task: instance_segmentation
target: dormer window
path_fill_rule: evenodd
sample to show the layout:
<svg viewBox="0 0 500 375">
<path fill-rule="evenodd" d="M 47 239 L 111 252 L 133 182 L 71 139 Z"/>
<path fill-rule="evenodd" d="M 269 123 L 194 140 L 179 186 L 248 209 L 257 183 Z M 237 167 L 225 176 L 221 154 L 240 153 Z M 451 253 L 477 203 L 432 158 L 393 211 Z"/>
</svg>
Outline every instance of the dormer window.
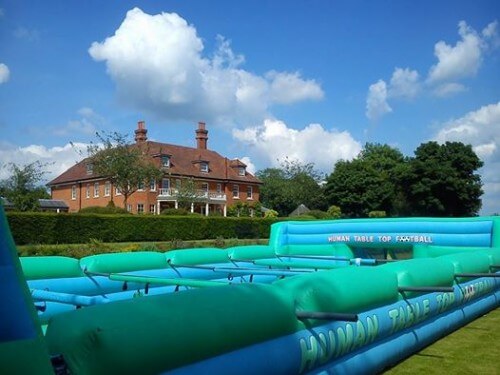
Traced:
<svg viewBox="0 0 500 375">
<path fill-rule="evenodd" d="M 200 165 L 200 171 L 203 172 L 208 173 L 209 171 L 208 163 L 206 162 L 201 162 Z"/>
<path fill-rule="evenodd" d="M 87 175 L 92 175 L 93 173 L 93 164 L 91 163 L 87 163 L 86 166 L 86 171 Z"/>
<path fill-rule="evenodd" d="M 246 172 L 246 168 L 241 166 L 238 169 L 238 175 L 241 176 L 245 176 Z"/>
<path fill-rule="evenodd" d="M 170 156 L 168 155 L 162 155 L 161 158 L 161 166 L 165 168 L 169 168 L 170 166 Z"/>
</svg>

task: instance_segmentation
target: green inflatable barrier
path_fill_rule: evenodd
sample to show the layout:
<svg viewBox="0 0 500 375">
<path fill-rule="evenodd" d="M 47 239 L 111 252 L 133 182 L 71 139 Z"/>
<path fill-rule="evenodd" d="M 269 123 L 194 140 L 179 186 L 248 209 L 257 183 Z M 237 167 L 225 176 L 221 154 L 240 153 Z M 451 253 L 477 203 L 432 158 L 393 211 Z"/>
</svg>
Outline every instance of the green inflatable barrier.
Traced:
<svg viewBox="0 0 500 375">
<path fill-rule="evenodd" d="M 201 248 L 197 249 L 186 249 L 169 251 L 164 255 L 168 264 L 173 266 L 192 265 L 214 264 L 219 263 L 225 263 L 229 262 L 228 254 L 227 250 L 215 248 Z"/>
<path fill-rule="evenodd" d="M 73 258 L 60 256 L 39 256 L 35 257 L 19 257 L 24 275 L 27 280 L 47 279 L 54 278 L 68 278 L 85 276 L 81 268 L 78 260 Z"/>
<path fill-rule="evenodd" d="M 296 325 L 293 300 L 290 294 L 270 285 L 246 284 L 189 291 L 134 300 L 121 301 L 110 304 L 91 307 L 54 317 L 48 326 L 46 337 L 51 354 L 62 354 L 71 372 L 90 375 L 131 374 L 157 374 L 190 363 L 231 351 L 239 348 L 294 332 Z"/>
<path fill-rule="evenodd" d="M 305 245 L 304 244 L 286 245 L 280 247 L 276 249 L 277 254 L 282 256 L 305 255 L 330 256 L 343 257 L 349 259 L 354 257 L 352 250 L 350 249 L 348 245 L 341 243 L 337 244 Z"/>
<path fill-rule="evenodd" d="M 273 248 L 269 246 L 265 245 L 251 245 L 247 246 L 242 246 L 232 247 L 227 249 L 228 255 L 230 259 L 239 260 L 260 259 L 271 258 L 275 258 L 275 253 Z"/>
<path fill-rule="evenodd" d="M 398 301 L 398 287 L 396 275 L 379 267 L 368 268 L 360 267 L 350 267 L 329 271 L 321 271 L 305 275 L 297 276 L 277 281 L 273 284 L 294 296 L 297 310 L 304 311 L 313 311 L 343 313 L 358 313 Z"/>
<path fill-rule="evenodd" d="M 89 272 L 96 273 L 114 273 L 134 271 L 139 269 L 143 270 L 154 269 L 167 268 L 168 266 L 163 253 L 144 251 L 139 252 L 123 253 L 116 253 L 102 254 L 85 257 L 80 260 L 80 264 L 81 268 Z"/>
<path fill-rule="evenodd" d="M 428 259 L 414 259 L 401 262 L 388 263 L 379 267 L 396 273 L 399 287 L 449 287 L 453 286 L 455 269 L 452 262 L 448 260 L 439 258 L 435 259 L 426 258 Z M 413 297 L 422 294 L 422 292 L 406 292 L 399 298 L 408 297 Z M 432 268 L 433 272 L 427 272 Z"/>
<path fill-rule="evenodd" d="M 450 261 L 453 265 L 455 274 L 466 273 L 490 273 L 490 256 L 483 252 L 476 252 L 472 257 L 470 253 L 460 253 L 449 255 L 445 255 L 438 258 L 444 259 Z M 456 282 L 461 282 L 471 280 L 467 277 L 455 277 Z"/>
</svg>

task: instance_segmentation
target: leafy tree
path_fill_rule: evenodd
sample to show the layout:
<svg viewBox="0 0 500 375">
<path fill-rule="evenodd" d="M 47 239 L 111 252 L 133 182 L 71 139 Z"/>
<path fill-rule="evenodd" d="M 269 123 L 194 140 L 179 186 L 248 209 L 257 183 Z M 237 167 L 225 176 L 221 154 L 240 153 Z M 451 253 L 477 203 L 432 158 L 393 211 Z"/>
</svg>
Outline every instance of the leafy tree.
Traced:
<svg viewBox="0 0 500 375">
<path fill-rule="evenodd" d="M 304 204 L 311 209 L 326 209 L 326 204 L 323 195 L 323 190 L 319 183 L 323 180 L 323 175 L 314 169 L 314 163 L 303 164 L 298 161 L 291 161 L 286 159 L 281 163 L 280 168 L 268 168 L 257 172 L 257 176 L 263 183 L 260 192 L 260 199 L 263 206 L 274 209 L 282 216 L 286 216 L 296 208 L 300 204 Z"/>
<path fill-rule="evenodd" d="M 398 183 L 401 174 L 405 167 L 405 158 L 400 151 L 387 145 L 367 143 L 358 156 L 351 161 L 342 160 L 336 163 L 334 170 L 327 180 L 325 191 L 328 203 L 339 206 L 344 214 L 349 217 L 366 217 L 372 211 L 383 211 L 399 214 L 398 206 L 405 206 L 399 193 L 400 188 Z"/>
<path fill-rule="evenodd" d="M 146 146 L 128 144 L 125 137 L 117 132 L 104 135 L 97 133 L 100 143 L 98 144 L 93 143 L 86 149 L 89 156 L 89 163 L 92 164 L 94 173 L 101 176 L 109 178 L 110 182 L 120 191 L 124 199 L 124 208 L 126 208 L 128 199 L 141 185 L 146 184 L 153 179 L 158 179 L 162 177 L 163 173 L 160 168 L 153 163 L 147 152 Z"/>
<path fill-rule="evenodd" d="M 39 199 L 49 199 L 50 197 L 45 188 L 39 184 L 46 173 L 45 168 L 47 165 L 37 161 L 23 166 L 19 166 L 13 163 L 7 164 L 12 176 L 0 182 L 0 195 L 6 198 L 9 202 L 13 204 L 15 210 L 22 211 L 38 211 L 40 207 L 39 204 Z"/>
<path fill-rule="evenodd" d="M 404 190 L 412 211 L 415 215 L 438 216 L 472 216 L 477 214 L 481 207 L 482 184 L 480 176 L 476 172 L 484 164 L 477 156 L 470 145 L 466 145 L 460 142 L 447 142 L 441 145 L 436 142 L 429 142 L 420 145 L 415 152 L 415 157 L 409 161 L 409 167 L 404 176 Z"/>
<path fill-rule="evenodd" d="M 329 207 L 327 211 L 328 217 L 334 219 L 338 219 L 342 217 L 342 213 L 340 207 L 336 206 L 337 205 L 333 205 Z"/>
</svg>

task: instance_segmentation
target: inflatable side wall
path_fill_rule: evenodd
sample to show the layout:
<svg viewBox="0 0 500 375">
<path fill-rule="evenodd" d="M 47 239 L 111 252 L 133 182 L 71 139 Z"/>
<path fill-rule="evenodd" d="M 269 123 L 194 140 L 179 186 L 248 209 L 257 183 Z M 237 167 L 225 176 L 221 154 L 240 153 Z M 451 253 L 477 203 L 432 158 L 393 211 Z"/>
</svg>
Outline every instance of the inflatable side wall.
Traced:
<svg viewBox="0 0 500 375">
<path fill-rule="evenodd" d="M 0 284 L 2 292 L 2 303 L 0 303 L 0 373 L 5 374 L 52 374 L 52 368 L 47 350 L 37 318 L 35 309 L 25 280 L 22 273 L 19 260 L 1 203 L 0 204 Z"/>
</svg>

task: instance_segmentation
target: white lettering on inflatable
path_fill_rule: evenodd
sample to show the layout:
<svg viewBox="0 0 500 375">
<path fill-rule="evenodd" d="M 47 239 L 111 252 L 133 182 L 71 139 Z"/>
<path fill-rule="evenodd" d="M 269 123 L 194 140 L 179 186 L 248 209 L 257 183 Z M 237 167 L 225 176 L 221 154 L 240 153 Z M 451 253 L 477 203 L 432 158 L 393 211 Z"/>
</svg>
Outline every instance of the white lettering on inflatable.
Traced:
<svg viewBox="0 0 500 375">
<path fill-rule="evenodd" d="M 398 235 L 394 236 L 390 235 L 383 235 L 363 234 L 335 234 L 328 237 L 328 242 L 340 242 L 347 243 L 345 242 L 368 243 L 388 243 L 392 242 L 411 243 L 426 243 L 430 244 L 434 242 L 432 236 L 426 235 Z"/>
</svg>

